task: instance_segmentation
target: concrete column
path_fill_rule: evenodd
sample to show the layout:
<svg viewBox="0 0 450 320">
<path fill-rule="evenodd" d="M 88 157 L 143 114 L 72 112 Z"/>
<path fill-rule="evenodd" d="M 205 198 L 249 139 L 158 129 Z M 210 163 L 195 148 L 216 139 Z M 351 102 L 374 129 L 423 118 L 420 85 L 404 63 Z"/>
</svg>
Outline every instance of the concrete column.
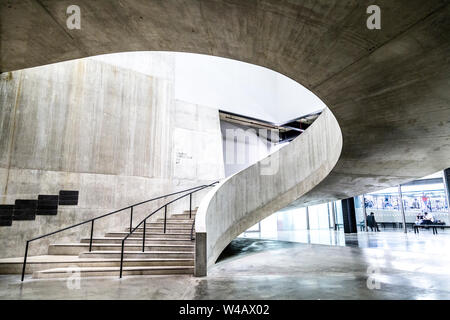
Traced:
<svg viewBox="0 0 450 320">
<path fill-rule="evenodd" d="M 203 277 L 207 275 L 207 234 L 204 232 L 197 232 L 195 235 L 195 255 L 194 276 L 197 277 Z"/>
<path fill-rule="evenodd" d="M 331 204 L 332 214 L 332 227 L 335 231 L 336 229 L 336 210 L 335 203 L 334 201 L 329 204 Z"/>
<path fill-rule="evenodd" d="M 342 209 L 343 217 L 344 229 L 344 233 L 357 233 L 356 213 L 355 210 L 354 202 L 354 198 L 350 198 L 342 200 Z"/>
<path fill-rule="evenodd" d="M 450 168 L 448 168 L 443 171 L 443 182 L 445 187 L 447 203 L 448 209 L 450 214 Z"/>
<path fill-rule="evenodd" d="M 403 224 L 403 229 L 404 233 L 407 233 L 406 222 L 405 212 L 403 202 L 402 196 L 401 185 L 399 185 L 398 188 L 399 197 L 400 205 L 399 207 L 401 211 Z"/>
<path fill-rule="evenodd" d="M 327 209 L 328 217 L 329 229 L 331 228 L 331 224 L 330 211 L 330 203 L 327 203 Z"/>
<path fill-rule="evenodd" d="M 306 218 L 307 230 L 310 230 L 310 226 L 309 211 L 309 207 L 306 207 Z"/>
<path fill-rule="evenodd" d="M 365 194 L 363 194 L 362 197 L 362 205 L 364 216 L 365 231 L 368 232 L 367 217 L 367 211 L 365 205 Z"/>
</svg>

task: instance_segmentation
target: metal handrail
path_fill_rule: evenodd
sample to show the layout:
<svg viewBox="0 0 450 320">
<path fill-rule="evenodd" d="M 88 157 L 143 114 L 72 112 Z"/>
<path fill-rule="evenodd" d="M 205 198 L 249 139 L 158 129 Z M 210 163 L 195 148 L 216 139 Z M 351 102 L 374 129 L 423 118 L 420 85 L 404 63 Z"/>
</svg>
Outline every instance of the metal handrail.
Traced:
<svg viewBox="0 0 450 320">
<path fill-rule="evenodd" d="M 134 229 L 130 228 L 129 232 L 123 239 L 121 245 L 121 253 L 120 270 L 120 274 L 119 278 L 122 278 L 123 266 L 124 252 L 124 248 L 125 242 L 131 234 L 132 234 L 144 223 L 143 229 L 143 233 L 142 252 L 145 252 L 145 243 L 146 227 L 146 223 L 147 219 L 164 208 L 164 233 L 166 233 L 167 210 L 167 206 L 189 195 L 190 201 L 189 217 L 191 218 L 192 212 L 192 194 L 219 183 L 219 181 L 216 181 L 208 185 L 204 185 L 199 187 L 195 190 L 189 193 L 179 197 L 165 204 L 154 211 L 142 220 L 139 224 L 134 227 Z"/>
<path fill-rule="evenodd" d="M 204 185 L 199 186 L 172 193 L 161 196 L 140 202 L 108 213 L 85 221 L 75 224 L 53 232 L 31 239 L 26 241 L 26 245 L 23 266 L 21 280 L 22 281 L 24 280 L 29 244 L 30 242 L 44 238 L 64 231 L 73 228 L 83 225 L 90 222 L 91 224 L 90 237 L 89 248 L 89 252 L 93 251 L 92 250 L 92 243 L 94 226 L 94 222 L 99 219 L 130 209 L 130 231 L 132 228 L 133 208 L 149 202 L 154 201 L 171 196 L 185 192 L 191 191 L 199 188 L 203 188 Z"/>
</svg>

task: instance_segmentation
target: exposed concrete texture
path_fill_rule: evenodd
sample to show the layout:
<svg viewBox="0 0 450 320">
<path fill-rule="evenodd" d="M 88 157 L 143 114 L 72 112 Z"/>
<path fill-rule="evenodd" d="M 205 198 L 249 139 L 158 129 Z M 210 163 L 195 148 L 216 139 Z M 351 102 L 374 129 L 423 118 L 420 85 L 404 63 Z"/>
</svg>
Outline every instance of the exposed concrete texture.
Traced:
<svg viewBox="0 0 450 320">
<path fill-rule="evenodd" d="M 14 203 L 15 199 L 37 199 L 38 194 L 55 194 L 64 189 L 80 191 L 79 205 L 75 207 L 59 207 L 58 216 L 38 216 L 36 221 L 14 221 L 13 226 L 0 228 L 0 257 L 9 257 L 21 255 L 26 240 L 150 198 L 211 182 L 224 176 L 219 116 L 216 109 L 186 103 L 173 99 L 173 77 L 158 78 L 121 68 L 92 59 L 84 59 L 3 74 L 0 83 L 2 109 L 0 113 L 0 188 L 1 204 Z M 31 244 L 31 254 L 45 254 L 49 243 L 59 240 L 79 240 L 80 236 L 87 236 L 91 226 L 87 225 Z M 130 218 L 127 211 L 96 222 L 95 234 L 118 227 L 122 228 Z M 163 202 L 159 201 L 135 209 L 133 221 L 137 222 Z M 190 208 L 188 198 L 169 207 L 169 214 Z M 173 60 L 166 61 L 167 74 L 173 73 Z M 193 197 L 193 206 L 198 205 L 202 192 Z"/>
<path fill-rule="evenodd" d="M 106 0 L 93 1 L 81 0 L 77 3 L 83 12 L 81 30 L 67 30 L 65 10 L 72 2 L 51 0 L 41 2 L 22 0 L 12 3 L 1 1 L 2 34 L 1 71 L 7 71 L 65 60 L 105 53 L 140 50 L 186 51 L 227 57 L 268 67 L 292 78 L 316 93 L 334 113 L 342 129 L 344 140 L 344 147 L 341 159 L 329 178 L 302 201 L 313 201 L 326 198 L 344 198 L 416 178 L 443 169 L 449 165 L 450 142 L 448 77 L 450 66 L 448 59 L 450 30 L 448 0 L 422 0 L 376 1 L 382 9 L 382 30 L 370 30 L 366 28 L 367 7 L 372 1 L 328 0 L 313 2 L 297 2 L 273 0 L 248 1 L 202 0 L 147 2 L 132 0 L 123 3 Z"/>
<path fill-rule="evenodd" d="M 223 0 L 149 1 L 130 0 L 126 2 L 81 0 L 77 2 L 83 13 L 81 30 L 67 30 L 65 10 L 72 3 L 67 0 L 52 0 L 42 1 L 22 0 L 13 2 L 1 1 L 0 11 L 2 26 L 0 71 L 8 71 L 65 60 L 105 53 L 138 50 L 186 51 L 227 57 L 267 67 L 286 75 L 307 87 L 321 98 L 333 112 L 342 131 L 343 143 L 341 156 L 328 177 L 300 199 L 297 204 L 301 205 L 345 198 L 395 185 L 450 167 L 450 92 L 448 88 L 450 73 L 450 9 L 448 0 L 379 0 L 375 3 L 382 9 L 382 30 L 370 30 L 366 28 L 366 8 L 374 1 L 332 0 L 295 2 L 286 0 L 234 1 Z M 256 186 L 260 179 L 256 176 L 246 184 Z"/>
<path fill-rule="evenodd" d="M 337 121 L 327 108 L 312 126 L 292 142 L 267 158 L 241 171 L 222 182 L 209 193 L 202 201 L 198 210 L 196 220 L 196 233 L 207 233 L 207 259 L 202 261 L 196 258 L 196 270 L 203 269 L 207 265 L 212 265 L 226 246 L 241 233 L 262 219 L 283 208 L 319 184 L 330 172 L 339 158 L 342 146 L 342 137 Z M 273 168 L 266 172 L 269 165 Z"/>
</svg>

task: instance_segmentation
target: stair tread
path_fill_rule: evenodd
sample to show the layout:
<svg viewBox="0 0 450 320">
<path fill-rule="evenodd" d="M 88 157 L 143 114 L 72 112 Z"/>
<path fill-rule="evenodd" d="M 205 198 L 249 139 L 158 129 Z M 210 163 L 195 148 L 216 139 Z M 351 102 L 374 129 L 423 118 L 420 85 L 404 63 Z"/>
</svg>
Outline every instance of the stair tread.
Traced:
<svg viewBox="0 0 450 320">
<path fill-rule="evenodd" d="M 191 219 L 171 219 L 169 218 L 166 220 L 167 224 L 188 224 L 193 222 L 195 220 Z M 151 222 L 147 222 L 147 224 L 159 224 L 164 223 L 164 219 L 158 219 L 157 221 Z"/>
<path fill-rule="evenodd" d="M 193 269 L 193 266 L 134 266 L 130 267 L 124 266 L 122 271 L 145 270 L 163 270 L 184 269 Z M 113 271 L 119 271 L 121 267 L 81 267 L 77 268 L 80 272 L 92 272 Z M 55 268 L 38 271 L 35 273 L 58 273 L 62 272 L 67 273 L 68 270 L 73 270 L 73 268 L 68 267 L 66 268 Z"/>
<path fill-rule="evenodd" d="M 151 233 L 151 235 L 171 235 L 176 234 L 174 235 L 179 235 L 180 233 L 166 232 L 167 233 Z M 110 231 L 112 232 L 107 232 L 105 233 L 112 234 L 110 233 L 121 234 L 128 235 L 129 233 L 130 232 L 122 231 Z M 140 234 L 143 232 L 139 232 L 135 231 L 130 237 L 134 234 Z M 184 234 L 185 233 L 181 233 L 182 234 Z"/>
<path fill-rule="evenodd" d="M 153 245 L 145 245 L 148 246 L 169 247 L 193 247 L 196 245 L 192 244 L 155 244 Z M 51 246 L 78 246 L 89 247 L 89 243 L 73 243 L 75 244 L 69 243 L 59 243 L 57 244 L 51 244 Z M 94 244 L 93 242 L 92 246 L 105 246 L 110 247 L 114 246 L 121 247 L 121 244 L 96 243 Z M 125 247 L 130 246 L 128 247 L 142 246 L 139 244 L 127 244 L 125 241 Z"/>
<path fill-rule="evenodd" d="M 190 230 L 192 226 L 192 224 L 190 225 L 186 224 L 185 227 L 179 227 L 181 226 L 175 227 L 171 227 L 168 225 L 166 225 L 166 228 L 169 229 L 183 229 Z M 162 229 L 165 227 L 163 226 L 146 226 L 146 229 Z M 144 229 L 141 226 L 137 228 L 137 230 Z M 134 226 L 133 229 L 135 228 Z M 130 228 L 125 228 L 128 229 Z"/>
<path fill-rule="evenodd" d="M 146 242 L 149 241 L 188 241 L 191 239 L 187 238 L 185 239 L 169 238 L 146 238 Z M 116 240 L 119 238 L 115 237 L 94 237 L 91 239 L 96 240 Z M 141 240 L 143 238 L 141 237 L 133 237 L 131 236 L 127 239 L 132 239 L 136 240 L 137 239 Z M 80 240 L 90 240 L 90 238 L 83 238 Z"/>
<path fill-rule="evenodd" d="M 144 251 L 146 252 L 138 251 L 125 251 L 124 249 L 124 254 L 128 254 L 126 253 L 133 254 L 167 254 L 165 253 L 174 254 L 191 254 L 194 252 L 186 251 Z M 86 254 L 119 254 L 122 252 L 120 251 L 111 251 L 107 250 L 103 251 L 99 250 L 98 251 L 84 252 Z"/>
<path fill-rule="evenodd" d="M 120 262 L 120 258 L 81 258 L 78 256 L 51 255 L 44 255 L 42 256 L 32 256 L 27 259 L 27 264 L 40 264 L 63 263 L 79 263 L 112 262 Z M 140 261 L 145 262 L 168 261 L 190 261 L 194 258 L 128 258 L 124 258 L 124 262 L 138 262 Z M 23 264 L 23 257 L 18 257 L 16 258 L 8 258 L 0 259 L 0 264 Z"/>
<path fill-rule="evenodd" d="M 195 221 L 192 219 L 167 219 L 167 223 L 175 224 L 191 224 Z M 163 223 L 164 221 L 164 219 L 159 219 L 155 222 L 151 222 L 154 223 Z M 176 221 L 177 222 L 172 222 L 172 221 Z"/>
</svg>

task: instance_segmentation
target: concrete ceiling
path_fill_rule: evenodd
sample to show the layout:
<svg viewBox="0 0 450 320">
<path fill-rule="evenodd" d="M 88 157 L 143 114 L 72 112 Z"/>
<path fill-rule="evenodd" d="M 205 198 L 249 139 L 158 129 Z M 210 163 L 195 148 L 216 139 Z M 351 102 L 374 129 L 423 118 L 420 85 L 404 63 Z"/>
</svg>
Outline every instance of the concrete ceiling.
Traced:
<svg viewBox="0 0 450 320">
<path fill-rule="evenodd" d="M 450 9 L 448 0 L 395 0 L 326 0 L 306 1 L 278 0 L 166 0 L 162 1 L 126 0 L 78 0 L 82 15 L 81 30 L 67 30 L 65 9 L 74 1 L 60 0 L 1 0 L 1 50 L 0 71 L 7 71 L 106 53 L 130 51 L 175 51 L 201 53 L 234 59 L 270 68 L 295 80 L 316 94 L 333 112 L 341 127 L 344 145 L 340 159 L 330 175 L 313 190 L 299 200 L 303 205 L 351 196 L 380 189 L 427 175 L 450 166 Z M 366 7 L 375 3 L 381 8 L 382 30 L 369 30 L 366 26 Z"/>
</svg>

